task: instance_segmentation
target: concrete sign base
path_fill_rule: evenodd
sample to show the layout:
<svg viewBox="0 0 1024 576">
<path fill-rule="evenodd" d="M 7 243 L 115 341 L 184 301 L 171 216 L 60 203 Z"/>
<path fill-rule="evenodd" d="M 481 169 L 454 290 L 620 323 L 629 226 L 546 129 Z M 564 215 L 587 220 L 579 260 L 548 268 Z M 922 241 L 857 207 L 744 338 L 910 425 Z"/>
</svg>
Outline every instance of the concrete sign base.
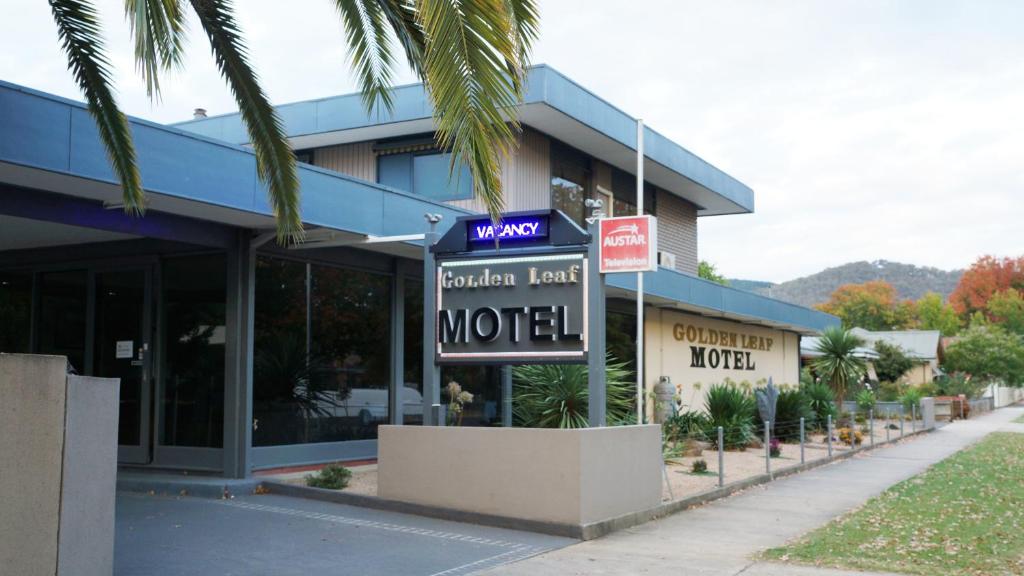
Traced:
<svg viewBox="0 0 1024 576">
<path fill-rule="evenodd" d="M 119 380 L 66 375 L 66 357 L 58 356 L 0 354 L 0 463 L 0 561 L 0 572 L 21 575 L 110 575 L 113 571 L 114 519 L 116 474 Z"/>
<path fill-rule="evenodd" d="M 585 526 L 658 507 L 661 497 L 661 430 L 656 424 L 577 429 L 477 428 L 417 426 L 381 426 L 379 430 L 378 494 L 381 498 L 493 516 L 571 526 Z"/>
</svg>

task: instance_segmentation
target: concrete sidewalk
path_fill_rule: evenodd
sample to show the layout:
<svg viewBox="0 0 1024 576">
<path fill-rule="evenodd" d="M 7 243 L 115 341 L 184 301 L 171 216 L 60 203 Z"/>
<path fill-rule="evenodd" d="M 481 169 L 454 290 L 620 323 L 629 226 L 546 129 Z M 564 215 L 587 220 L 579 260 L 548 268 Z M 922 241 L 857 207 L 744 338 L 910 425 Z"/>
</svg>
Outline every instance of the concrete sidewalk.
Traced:
<svg viewBox="0 0 1024 576">
<path fill-rule="evenodd" d="M 752 556 L 764 549 L 780 545 L 826 523 L 833 518 L 860 505 L 894 484 L 920 473 L 928 467 L 997 430 L 1024 431 L 1022 426 L 1009 423 L 1024 413 L 1024 408 L 1015 407 L 1002 409 L 972 420 L 956 422 L 934 432 L 768 484 L 713 503 L 605 537 L 560 549 L 511 565 L 504 566 L 487 573 L 530 576 L 583 574 L 590 575 L 617 574 L 745 576 L 833 576 L 850 572 L 753 561 Z"/>
</svg>

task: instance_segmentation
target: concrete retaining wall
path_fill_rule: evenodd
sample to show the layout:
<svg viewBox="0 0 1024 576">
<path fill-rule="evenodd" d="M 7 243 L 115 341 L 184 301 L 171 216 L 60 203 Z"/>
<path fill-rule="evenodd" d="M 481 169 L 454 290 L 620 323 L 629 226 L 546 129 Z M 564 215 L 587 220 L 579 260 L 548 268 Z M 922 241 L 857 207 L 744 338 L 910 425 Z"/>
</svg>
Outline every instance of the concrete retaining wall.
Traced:
<svg viewBox="0 0 1024 576">
<path fill-rule="evenodd" d="M 0 573 L 24 576 L 47 575 L 110 575 L 113 569 L 114 518 L 119 380 L 66 376 L 66 357 L 0 354 L 0 536 Z"/>
<path fill-rule="evenodd" d="M 660 427 L 653 425 L 643 425 L 571 430 L 400 426 L 379 427 L 378 495 L 385 499 L 537 522 L 579 526 L 595 523 L 657 507 L 661 496 L 661 456 Z"/>
</svg>

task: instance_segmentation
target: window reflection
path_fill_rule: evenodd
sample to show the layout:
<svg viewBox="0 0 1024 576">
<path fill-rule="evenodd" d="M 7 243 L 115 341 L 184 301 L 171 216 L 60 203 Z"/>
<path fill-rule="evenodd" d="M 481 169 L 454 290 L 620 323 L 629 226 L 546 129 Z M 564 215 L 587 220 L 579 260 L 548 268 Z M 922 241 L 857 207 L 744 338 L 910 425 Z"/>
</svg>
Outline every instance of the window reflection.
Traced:
<svg viewBox="0 0 1024 576">
<path fill-rule="evenodd" d="M 560 210 L 580 225 L 585 227 L 585 218 L 586 212 L 584 202 L 589 196 L 589 160 L 587 156 L 573 149 L 552 141 L 551 154 L 551 203 L 553 208 Z"/>
<path fill-rule="evenodd" d="M 390 280 L 387 276 L 354 270 L 261 257 L 257 263 L 254 380 L 254 444 L 258 446 L 355 440 L 376 438 L 378 425 L 389 421 L 388 396 L 390 369 Z"/>
<path fill-rule="evenodd" d="M 170 258 L 164 261 L 162 268 L 164 308 L 163 317 L 164 341 L 164 355 L 161 444 L 168 446 L 222 447 L 223 439 L 226 297 L 226 267 L 224 254 Z"/>
<path fill-rule="evenodd" d="M 15 353 L 28 353 L 30 349 L 30 332 L 32 289 L 32 272 L 8 272 L 0 271 L 0 352 Z"/>
</svg>

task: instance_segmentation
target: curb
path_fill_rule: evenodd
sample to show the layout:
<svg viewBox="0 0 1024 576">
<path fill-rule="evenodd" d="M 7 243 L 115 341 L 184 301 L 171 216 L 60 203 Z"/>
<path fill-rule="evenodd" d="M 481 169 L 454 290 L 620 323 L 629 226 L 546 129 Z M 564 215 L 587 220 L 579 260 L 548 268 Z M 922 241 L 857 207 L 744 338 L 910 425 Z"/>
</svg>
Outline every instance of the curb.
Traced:
<svg viewBox="0 0 1024 576">
<path fill-rule="evenodd" d="M 933 431 L 929 429 L 912 432 L 897 438 L 850 450 L 817 460 L 784 468 L 776 473 L 753 476 L 681 499 L 663 503 L 656 507 L 585 525 L 554 523 L 472 512 L 384 499 L 377 497 L 272 481 L 264 481 L 260 483 L 267 492 L 275 494 L 428 517 L 444 520 L 469 523 L 527 531 L 582 540 L 594 539 L 687 509 L 721 499 L 755 486 L 839 461 Z"/>
</svg>

